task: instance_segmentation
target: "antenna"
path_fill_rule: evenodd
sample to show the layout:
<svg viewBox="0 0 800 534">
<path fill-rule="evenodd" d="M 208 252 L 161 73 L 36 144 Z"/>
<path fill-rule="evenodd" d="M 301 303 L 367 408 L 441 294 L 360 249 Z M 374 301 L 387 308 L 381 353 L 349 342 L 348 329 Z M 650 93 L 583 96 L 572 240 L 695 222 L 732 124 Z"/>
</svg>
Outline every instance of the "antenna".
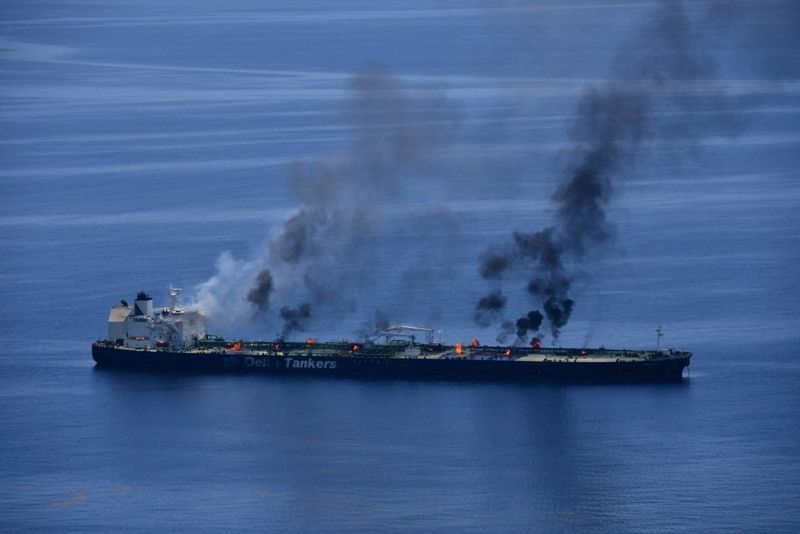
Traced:
<svg viewBox="0 0 800 534">
<path fill-rule="evenodd" d="M 655 350 L 659 351 L 660 349 L 660 341 L 663 336 L 661 325 L 659 324 L 657 327 L 656 331 L 657 337 L 657 349 Z"/>
</svg>

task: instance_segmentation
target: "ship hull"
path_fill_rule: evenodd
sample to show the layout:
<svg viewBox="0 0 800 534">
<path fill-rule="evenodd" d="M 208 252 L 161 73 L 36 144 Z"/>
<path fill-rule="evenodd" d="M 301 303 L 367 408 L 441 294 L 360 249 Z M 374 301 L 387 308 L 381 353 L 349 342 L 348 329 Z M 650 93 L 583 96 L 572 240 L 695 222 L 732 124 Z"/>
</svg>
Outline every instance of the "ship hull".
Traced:
<svg viewBox="0 0 800 534">
<path fill-rule="evenodd" d="M 302 356 L 252 355 L 229 351 L 207 352 L 176 352 L 165 350 L 136 350 L 96 343 L 92 347 L 92 355 L 99 368 L 123 368 L 173 372 L 244 373 L 292 376 L 315 376 L 426 380 L 482 380 L 535 382 L 541 381 L 594 382 L 651 382 L 680 381 L 690 358 L 670 358 L 642 361 L 518 361 L 507 359 L 472 360 L 468 359 L 408 358 L 394 358 L 359 356 Z"/>
</svg>

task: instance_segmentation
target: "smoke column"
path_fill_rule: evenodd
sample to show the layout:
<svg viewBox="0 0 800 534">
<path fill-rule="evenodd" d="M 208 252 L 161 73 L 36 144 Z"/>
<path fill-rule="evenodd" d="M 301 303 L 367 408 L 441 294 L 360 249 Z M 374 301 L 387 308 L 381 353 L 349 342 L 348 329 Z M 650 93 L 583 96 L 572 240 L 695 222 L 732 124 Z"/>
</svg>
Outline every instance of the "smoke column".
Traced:
<svg viewBox="0 0 800 534">
<path fill-rule="evenodd" d="M 280 336 L 281 339 L 284 339 L 291 335 L 295 330 L 303 330 L 306 325 L 306 321 L 311 317 L 311 312 L 309 304 L 305 303 L 297 307 L 293 308 L 286 306 L 281 309 L 279 314 L 284 323 Z"/>
<path fill-rule="evenodd" d="M 427 165 L 431 152 L 451 139 L 457 120 L 455 112 L 437 91 L 413 92 L 404 88 L 386 72 L 370 71 L 352 77 L 345 115 L 352 127 L 353 139 L 347 150 L 318 160 L 298 162 L 292 165 L 289 178 L 291 189 L 301 206 L 283 222 L 254 260 L 239 261 L 224 253 L 217 262 L 217 274 L 199 286 L 195 301 L 213 317 L 234 323 L 246 319 L 260 318 L 269 321 L 275 318 L 282 321 L 281 337 L 306 328 L 316 306 L 325 305 L 328 316 L 354 313 L 361 304 L 349 295 L 348 288 L 364 288 L 374 278 L 372 248 L 366 243 L 374 237 L 385 211 L 379 204 L 387 198 L 401 199 L 404 187 Z M 276 317 L 273 310 L 281 306 Z"/>
<path fill-rule="evenodd" d="M 253 285 L 247 294 L 247 300 L 259 307 L 259 309 L 266 310 L 269 306 L 269 299 L 272 288 L 273 281 L 271 273 L 269 269 L 266 268 L 261 271 L 257 275 Z"/>
<path fill-rule="evenodd" d="M 512 234 L 510 241 L 490 247 L 479 258 L 478 273 L 495 288 L 476 304 L 476 319 L 481 326 L 495 319 L 501 319 L 505 300 L 498 286 L 504 276 L 512 276 L 519 270 L 527 274 L 526 288 L 532 301 L 540 303 L 554 340 L 568 322 L 575 305 L 570 289 L 578 271 L 588 263 L 589 258 L 600 252 L 614 235 L 614 225 L 608 220 L 607 209 L 613 197 L 613 181 L 626 165 L 635 159 L 642 145 L 642 141 L 666 130 L 668 126 L 654 121 L 654 105 L 692 106 L 699 104 L 683 94 L 692 82 L 706 78 L 714 72 L 713 64 L 695 51 L 696 40 L 681 3 L 665 1 L 659 4 L 655 16 L 639 34 L 621 47 L 614 63 L 614 80 L 599 86 L 588 86 L 578 103 L 576 119 L 570 130 L 572 145 L 562 183 L 550 197 L 555 211 L 553 224 L 537 231 L 517 231 Z M 523 315 L 514 323 L 519 341 L 539 327 L 541 312 L 534 310 Z M 507 321 L 499 339 L 509 334 Z"/>
<path fill-rule="evenodd" d="M 476 306 L 475 321 L 482 326 L 489 326 L 498 318 L 500 313 L 506 305 L 507 300 L 498 289 L 481 298 Z"/>
</svg>

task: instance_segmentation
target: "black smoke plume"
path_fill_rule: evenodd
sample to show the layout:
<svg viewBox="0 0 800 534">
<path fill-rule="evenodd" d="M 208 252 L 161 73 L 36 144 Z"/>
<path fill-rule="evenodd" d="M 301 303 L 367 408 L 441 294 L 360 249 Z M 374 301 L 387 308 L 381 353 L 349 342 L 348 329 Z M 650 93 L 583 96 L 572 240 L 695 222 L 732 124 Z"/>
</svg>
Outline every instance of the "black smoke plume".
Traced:
<svg viewBox="0 0 800 534">
<path fill-rule="evenodd" d="M 488 326 L 495 321 L 505 306 L 507 299 L 497 290 L 481 298 L 476 307 L 475 316 L 475 320 L 479 325 Z"/>
<path fill-rule="evenodd" d="M 496 339 L 497 343 L 505 345 L 508 344 L 510 339 L 515 336 L 517 331 L 515 322 L 511 321 L 503 321 L 501 325 L 501 330 Z M 519 338 L 516 339 L 519 341 Z"/>
<path fill-rule="evenodd" d="M 527 315 L 518 319 L 515 324 L 517 332 L 517 337 L 521 339 L 526 338 L 528 331 L 532 332 L 537 332 L 542 323 L 543 319 L 542 315 L 538 310 L 534 310 L 527 313 Z"/>
<path fill-rule="evenodd" d="M 311 309 L 309 303 L 304 303 L 294 308 L 287 306 L 280 308 L 280 316 L 284 323 L 280 336 L 281 339 L 285 339 L 291 335 L 294 331 L 301 331 L 305 329 L 307 322 L 311 315 Z"/>
<path fill-rule="evenodd" d="M 265 268 L 257 275 L 254 283 L 247 295 L 247 300 L 257 306 L 261 310 L 266 310 L 269 306 L 269 300 L 273 285 L 273 281 L 271 273 L 269 269 Z"/>
<path fill-rule="evenodd" d="M 350 313 L 358 309 L 359 301 L 348 288 L 364 289 L 375 275 L 369 266 L 375 264 L 370 247 L 364 243 L 374 236 L 382 214 L 378 204 L 386 198 L 399 196 L 408 173 L 413 173 L 423 166 L 431 151 L 448 137 L 453 117 L 445 102 L 434 96 L 424 97 L 409 92 L 384 71 L 371 71 L 354 77 L 350 84 L 353 96 L 346 113 L 354 128 L 354 141 L 347 152 L 315 161 L 295 164 L 292 170 L 292 185 L 303 206 L 284 223 L 282 231 L 270 244 L 269 263 L 286 264 L 295 275 L 295 284 L 308 306 L 324 305 L 338 314 Z M 289 330 L 299 329 L 303 325 L 293 324 Z"/>
<path fill-rule="evenodd" d="M 713 72 L 713 65 L 701 54 L 697 53 L 695 36 L 679 1 L 659 3 L 655 17 L 632 41 L 624 44 L 615 60 L 615 79 L 600 86 L 589 86 L 577 105 L 577 118 L 569 131 L 573 143 L 562 183 L 552 195 L 555 219 L 549 227 L 533 232 L 516 231 L 508 243 L 492 246 L 479 257 L 478 273 L 496 286 L 496 281 L 517 267 L 528 276 L 527 289 L 535 302 L 541 303 L 553 337 L 557 338 L 571 316 L 575 303 L 570 289 L 577 273 L 614 235 L 614 227 L 606 212 L 613 197 L 613 183 L 626 164 L 635 159 L 644 139 L 659 132 L 663 125 L 653 122 L 654 102 L 661 107 L 667 101 L 680 106 L 698 105 L 680 91 L 686 84 L 706 77 Z M 502 315 L 496 307 L 491 317 L 481 313 L 488 297 L 494 302 L 506 304 L 500 292 L 496 288 L 488 295 L 480 299 L 476 308 L 476 318 L 481 325 Z M 522 338 L 530 329 L 531 317 L 529 313 L 516 321 L 517 333 Z"/>
</svg>

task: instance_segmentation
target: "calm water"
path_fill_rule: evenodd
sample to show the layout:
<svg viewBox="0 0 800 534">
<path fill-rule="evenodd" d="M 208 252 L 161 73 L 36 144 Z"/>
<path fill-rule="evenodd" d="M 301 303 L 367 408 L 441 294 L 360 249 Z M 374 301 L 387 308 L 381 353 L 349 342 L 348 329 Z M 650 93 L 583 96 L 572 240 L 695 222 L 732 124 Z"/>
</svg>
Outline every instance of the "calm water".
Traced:
<svg viewBox="0 0 800 534">
<path fill-rule="evenodd" d="M 351 75 L 368 65 L 382 65 L 406 91 L 423 90 L 445 100 L 453 133 L 425 165 L 398 174 L 399 187 L 382 198 L 371 239 L 336 266 L 362 282 L 342 288 L 356 304 L 349 313 L 315 314 L 309 333 L 325 340 L 348 336 L 378 309 L 389 311 L 391 320 L 440 327 L 450 341 L 496 335 L 472 323 L 472 305 L 486 287 L 476 274 L 477 253 L 516 229 L 538 229 L 550 222 L 548 199 L 555 186 L 577 100 L 585 84 L 604 78 L 619 43 L 650 15 L 652 2 L 508 2 L 500 9 L 481 2 L 368 2 L 240 3 L 204 2 L 138 2 L 136 6 L 91 2 L 4 2 L 0 20 L 0 531 L 206 530 L 367 531 L 796 531 L 800 529 L 800 289 L 797 282 L 800 259 L 800 76 L 791 53 L 782 54 L 795 34 L 781 22 L 782 2 L 764 3 L 766 32 L 710 27 L 706 44 L 719 64 L 715 80 L 735 106 L 693 110 L 687 133 L 649 144 L 643 157 L 617 180 L 610 215 L 618 230 L 614 243 L 578 278 L 576 313 L 560 340 L 564 345 L 653 346 L 659 322 L 668 334 L 663 343 L 696 352 L 689 379 L 678 385 L 571 386 L 311 380 L 216 376 L 172 377 L 93 369 L 89 344 L 104 333 L 108 306 L 145 288 L 164 304 L 169 282 L 190 290 L 210 277 L 223 250 L 242 261 L 251 258 L 299 201 L 289 181 L 291 161 L 314 161 L 347 148 L 355 132 L 346 115 Z M 270 337 L 280 328 L 274 321 L 212 327 L 223 334 Z M 508 286 L 512 307 L 527 306 L 523 287 Z M 744 48 L 755 62 L 736 61 Z"/>
</svg>

